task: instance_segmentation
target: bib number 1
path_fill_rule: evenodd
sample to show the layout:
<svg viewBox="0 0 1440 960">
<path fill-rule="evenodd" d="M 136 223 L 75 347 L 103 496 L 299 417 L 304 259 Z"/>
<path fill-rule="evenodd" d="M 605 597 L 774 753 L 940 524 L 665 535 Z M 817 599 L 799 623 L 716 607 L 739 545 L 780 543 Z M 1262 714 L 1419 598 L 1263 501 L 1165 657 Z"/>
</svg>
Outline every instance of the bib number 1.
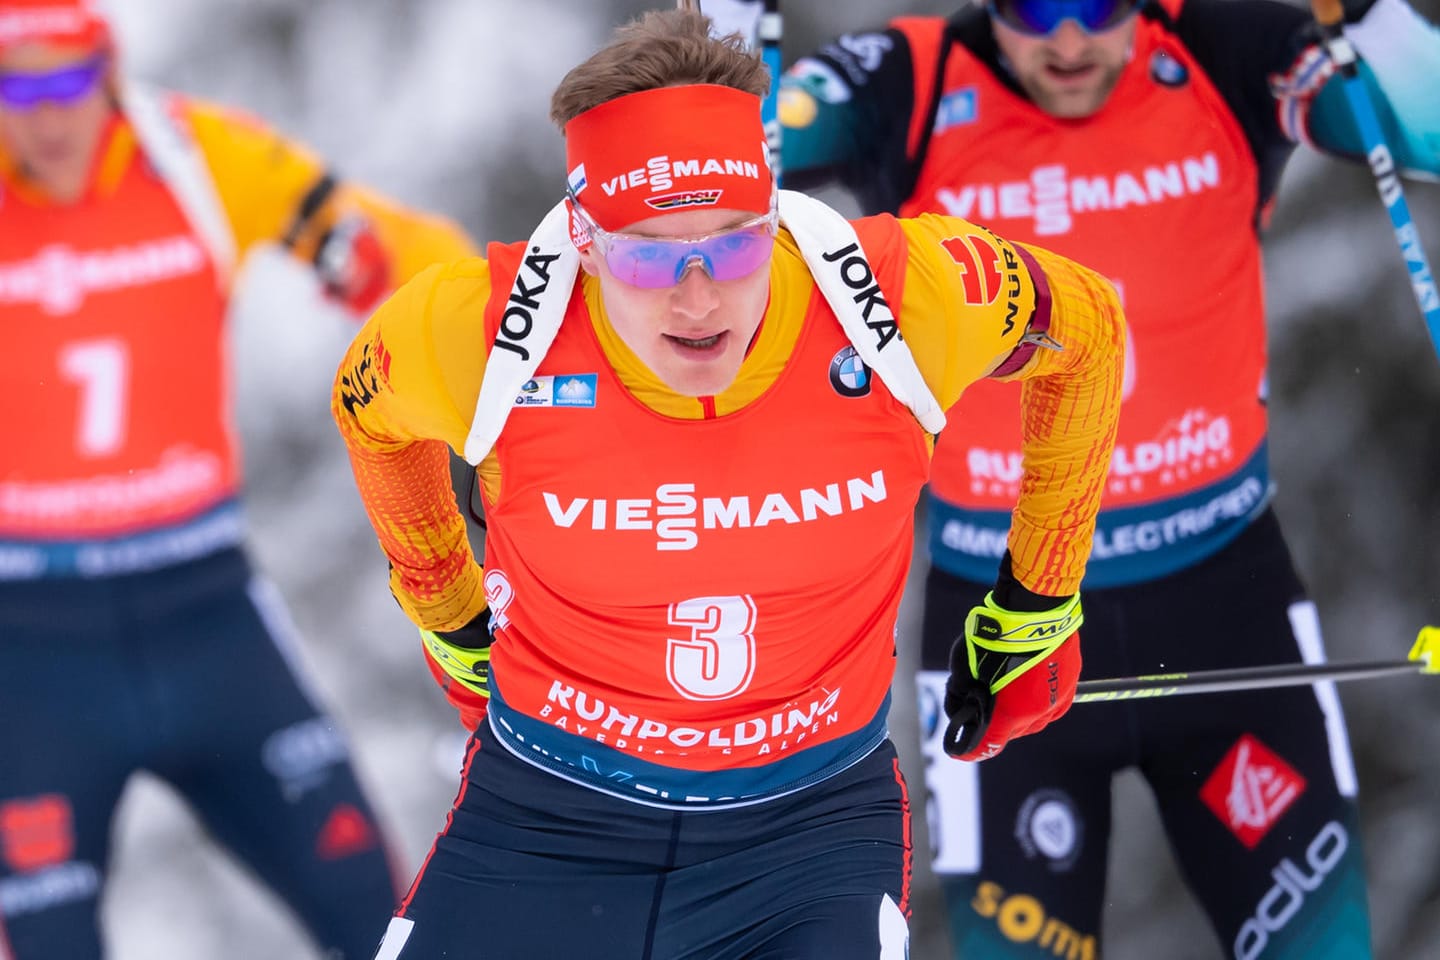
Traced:
<svg viewBox="0 0 1440 960">
<path fill-rule="evenodd" d="M 78 414 L 74 441 L 77 452 L 83 457 L 98 458 L 113 454 L 123 445 L 127 433 L 130 368 L 128 347 L 116 337 L 73 342 L 62 347 L 57 361 L 63 377 L 79 388 Z"/>
</svg>

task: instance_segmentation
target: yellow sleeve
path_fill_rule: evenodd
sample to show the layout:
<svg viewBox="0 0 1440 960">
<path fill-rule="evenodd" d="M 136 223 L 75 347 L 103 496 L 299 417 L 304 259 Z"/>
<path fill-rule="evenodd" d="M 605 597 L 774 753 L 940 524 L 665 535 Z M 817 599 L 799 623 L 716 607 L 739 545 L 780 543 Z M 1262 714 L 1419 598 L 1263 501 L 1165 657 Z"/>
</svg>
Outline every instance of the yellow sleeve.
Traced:
<svg viewBox="0 0 1440 960">
<path fill-rule="evenodd" d="M 188 99 L 183 103 L 192 129 L 213 176 L 218 195 L 230 221 L 239 256 L 260 243 L 286 243 L 297 258 L 310 262 L 321 239 L 345 216 L 359 213 L 368 219 L 390 259 L 397 285 L 429 265 L 473 256 L 477 251 L 464 232 L 447 218 L 407 209 L 363 187 L 331 180 L 326 164 L 309 150 L 278 135 L 260 121 L 242 112 Z"/>
<path fill-rule="evenodd" d="M 1060 597 L 1077 592 L 1089 556 L 1104 480 L 1109 468 L 1119 414 L 1124 350 L 1124 318 L 1114 287 L 1093 271 L 1042 249 L 1007 242 L 964 220 L 930 215 L 900 222 L 907 248 L 901 329 L 929 386 L 948 409 L 967 385 L 985 376 L 1021 381 L 1023 476 L 1009 536 L 1013 572 L 1021 584 L 1036 594 Z M 1044 332 L 1060 350 L 1020 342 L 1032 330 Z M 945 430 L 963 432 L 966 425 L 951 421 Z"/>
<path fill-rule="evenodd" d="M 1036 304 L 1036 287 L 1014 246 L 981 227 L 960 219 L 929 214 L 897 221 L 903 234 L 906 259 L 900 325 L 921 372 L 942 407 L 952 407 L 966 387 L 983 377 L 1019 345 Z"/>
<path fill-rule="evenodd" d="M 362 502 L 390 564 L 392 592 L 411 619 L 425 629 L 450 630 L 464 625 L 485 608 L 482 572 L 470 548 L 450 480 L 449 451 L 463 449 L 484 369 L 484 313 L 490 290 L 489 266 L 479 258 L 428 268 L 400 289 L 372 315 L 350 346 L 340 366 L 332 395 L 332 412 L 347 447 Z"/>
</svg>

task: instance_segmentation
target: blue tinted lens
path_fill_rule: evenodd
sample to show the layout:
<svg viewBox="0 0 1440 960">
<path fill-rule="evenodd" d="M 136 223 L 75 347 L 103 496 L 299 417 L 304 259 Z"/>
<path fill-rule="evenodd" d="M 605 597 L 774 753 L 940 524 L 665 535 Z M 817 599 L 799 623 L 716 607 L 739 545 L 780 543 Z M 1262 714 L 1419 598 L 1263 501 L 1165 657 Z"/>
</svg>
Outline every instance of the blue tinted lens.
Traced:
<svg viewBox="0 0 1440 960">
<path fill-rule="evenodd" d="M 105 63 L 101 58 L 76 66 L 41 74 L 19 73 L 0 74 L 0 101 L 11 107 L 23 108 L 32 107 L 47 100 L 62 104 L 70 104 L 90 93 L 103 75 Z"/>
<path fill-rule="evenodd" d="M 1138 0 L 994 0 L 991 11 L 1007 25 L 1022 32 L 1048 37 L 1064 20 L 1073 19 L 1088 32 L 1102 31 L 1116 26 L 1134 12 L 1138 5 Z"/>
<path fill-rule="evenodd" d="M 607 265 L 615 276 L 630 285 L 645 289 L 656 289 L 674 286 L 680 282 L 692 262 L 697 262 L 716 281 L 727 281 L 749 275 L 765 263 L 774 246 L 774 231 L 769 225 L 745 227 L 697 240 L 644 239 L 620 234 L 606 236 L 602 246 Z"/>
</svg>

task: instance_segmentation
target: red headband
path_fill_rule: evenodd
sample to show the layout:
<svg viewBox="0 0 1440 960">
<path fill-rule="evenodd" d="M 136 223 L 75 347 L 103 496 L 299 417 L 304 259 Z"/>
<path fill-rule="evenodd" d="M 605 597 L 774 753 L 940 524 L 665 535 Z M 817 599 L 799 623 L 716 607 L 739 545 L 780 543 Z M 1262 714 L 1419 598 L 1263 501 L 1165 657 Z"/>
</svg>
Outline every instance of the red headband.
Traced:
<svg viewBox="0 0 1440 960">
<path fill-rule="evenodd" d="M 575 117 L 565 126 L 569 194 L 602 229 L 613 231 L 660 214 L 705 206 L 765 214 L 771 210 L 773 184 L 758 96 L 730 87 L 704 83 L 651 89 L 610 100 Z M 573 234 L 582 248 L 589 238 L 583 228 Z"/>
<path fill-rule="evenodd" d="M 37 43 L 94 48 L 108 46 L 110 39 L 109 25 L 90 0 L 0 0 L 0 49 L 27 43 Z"/>
</svg>

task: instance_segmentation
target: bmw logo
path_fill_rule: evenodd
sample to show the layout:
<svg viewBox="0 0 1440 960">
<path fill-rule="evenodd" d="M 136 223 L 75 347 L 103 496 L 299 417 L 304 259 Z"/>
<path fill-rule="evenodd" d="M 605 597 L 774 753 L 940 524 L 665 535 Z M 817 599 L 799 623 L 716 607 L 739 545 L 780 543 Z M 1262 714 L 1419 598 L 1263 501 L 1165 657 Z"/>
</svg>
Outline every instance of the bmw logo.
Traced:
<svg viewBox="0 0 1440 960">
<path fill-rule="evenodd" d="M 833 357 L 829 366 L 829 383 L 840 396 L 848 398 L 858 398 L 867 396 L 870 392 L 872 373 L 861 359 L 853 346 L 846 346 Z"/>
<path fill-rule="evenodd" d="M 1188 68 L 1181 62 L 1162 51 L 1157 51 L 1152 57 L 1150 65 L 1150 72 L 1153 79 L 1158 83 L 1164 86 L 1173 88 L 1183 86 L 1188 80 Z"/>
</svg>

